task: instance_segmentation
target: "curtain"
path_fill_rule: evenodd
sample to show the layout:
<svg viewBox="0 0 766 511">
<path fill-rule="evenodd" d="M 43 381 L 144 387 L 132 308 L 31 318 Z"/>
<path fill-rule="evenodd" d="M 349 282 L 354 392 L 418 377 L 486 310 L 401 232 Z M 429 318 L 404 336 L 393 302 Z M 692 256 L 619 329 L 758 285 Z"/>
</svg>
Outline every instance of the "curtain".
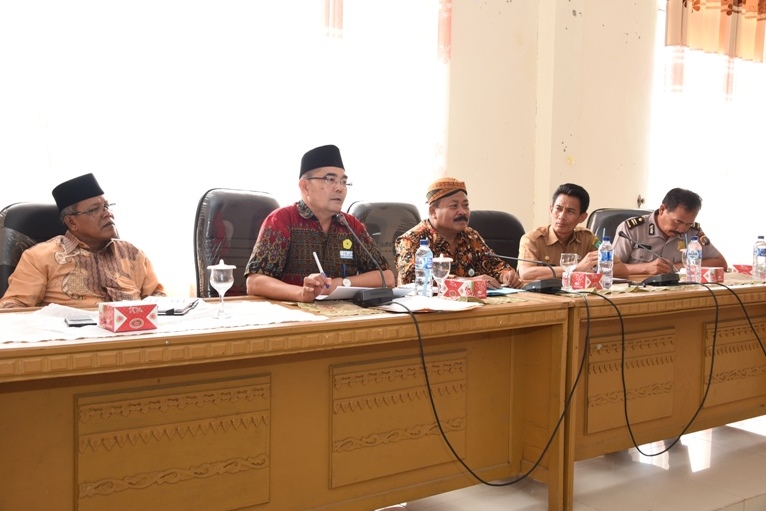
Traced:
<svg viewBox="0 0 766 511">
<path fill-rule="evenodd" d="M 706 234 L 731 264 L 750 264 L 753 242 L 766 228 L 762 221 L 763 176 L 766 169 L 763 153 L 763 120 L 766 116 L 766 103 L 763 99 L 766 88 L 766 67 L 763 63 L 682 47 L 665 46 L 664 34 L 658 30 L 657 34 L 650 152 L 649 203 L 654 208 L 669 189 L 676 187 L 691 189 L 703 197 L 703 206 L 697 218 Z M 665 0 L 658 12 L 658 27 L 663 24 Z"/>
<path fill-rule="evenodd" d="M 683 46 L 712 53 L 718 53 L 734 58 L 760 62 L 764 62 L 764 42 L 766 31 L 766 0 L 667 0 L 666 46 Z"/>
</svg>

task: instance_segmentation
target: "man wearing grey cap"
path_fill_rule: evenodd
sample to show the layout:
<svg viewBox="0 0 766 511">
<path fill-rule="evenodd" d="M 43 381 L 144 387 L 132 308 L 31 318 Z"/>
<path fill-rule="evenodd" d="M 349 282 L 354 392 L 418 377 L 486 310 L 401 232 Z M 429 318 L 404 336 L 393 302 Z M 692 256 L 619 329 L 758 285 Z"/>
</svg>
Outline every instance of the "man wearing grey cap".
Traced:
<svg viewBox="0 0 766 511">
<path fill-rule="evenodd" d="M 52 192 L 67 232 L 25 250 L 16 268 L 8 280 L 8 289 L 0 301 L 0 308 L 29 307 L 42 306 L 54 303 L 61 305 L 79 307 L 94 307 L 100 302 L 138 300 L 151 295 L 164 296 L 163 287 L 158 281 L 150 262 L 144 253 L 128 242 L 119 240 L 112 210 L 113 204 L 108 203 L 100 186 L 92 174 L 86 174 L 60 184 Z"/>
<path fill-rule="evenodd" d="M 386 287 L 394 287 L 394 276 L 363 224 L 351 215 L 341 212 L 349 185 L 339 149 L 332 144 L 311 149 L 302 158 L 298 184 L 302 199 L 295 204 L 277 209 L 265 219 L 246 269 L 248 294 L 272 299 L 302 302 L 312 302 L 318 295 L 331 293 L 338 286 L 382 287 L 379 265 L 382 270 Z M 367 251 L 358 245 L 357 238 L 363 243 Z M 356 238 L 348 231 L 353 228 Z"/>
</svg>

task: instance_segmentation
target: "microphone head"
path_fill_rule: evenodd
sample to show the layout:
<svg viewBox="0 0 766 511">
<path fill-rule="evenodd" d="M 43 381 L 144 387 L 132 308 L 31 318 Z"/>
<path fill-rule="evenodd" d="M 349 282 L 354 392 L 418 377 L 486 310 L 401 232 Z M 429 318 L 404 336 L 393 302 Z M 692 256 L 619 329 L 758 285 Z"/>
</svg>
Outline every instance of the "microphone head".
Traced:
<svg viewBox="0 0 766 511">
<path fill-rule="evenodd" d="M 348 222 L 343 214 L 344 213 L 338 213 L 334 216 L 339 222 L 350 230 L 352 230 L 351 229 Z"/>
<path fill-rule="evenodd" d="M 621 231 L 618 234 L 618 236 L 623 238 L 626 239 L 630 240 L 630 238 L 625 232 Z"/>
</svg>

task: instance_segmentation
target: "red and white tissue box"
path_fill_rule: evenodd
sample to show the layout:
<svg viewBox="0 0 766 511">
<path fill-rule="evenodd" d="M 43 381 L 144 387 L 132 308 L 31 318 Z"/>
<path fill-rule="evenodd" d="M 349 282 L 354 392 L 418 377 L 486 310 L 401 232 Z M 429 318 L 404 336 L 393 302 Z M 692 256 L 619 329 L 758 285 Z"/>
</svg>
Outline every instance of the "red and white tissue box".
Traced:
<svg viewBox="0 0 766 511">
<path fill-rule="evenodd" d="M 752 274 L 752 265 L 746 264 L 734 264 L 732 266 L 735 272 L 738 273 L 750 275 Z"/>
<path fill-rule="evenodd" d="M 158 322 L 158 307 L 156 303 L 150 303 L 139 301 L 124 301 L 122 302 L 103 302 L 99 304 L 99 326 L 113 332 L 121 332 L 136 331 L 156 329 Z"/>
<path fill-rule="evenodd" d="M 444 284 L 445 285 L 444 298 L 457 299 L 464 297 L 487 298 L 487 281 L 483 279 L 451 278 L 452 279 L 445 279 Z"/>
<path fill-rule="evenodd" d="M 702 267 L 701 272 L 701 279 L 702 283 L 720 283 L 724 282 L 724 269 L 721 267 Z"/>
<path fill-rule="evenodd" d="M 603 276 L 601 273 L 579 272 L 572 272 L 570 276 L 570 284 L 572 289 L 602 289 L 602 285 L 601 281 Z"/>
</svg>

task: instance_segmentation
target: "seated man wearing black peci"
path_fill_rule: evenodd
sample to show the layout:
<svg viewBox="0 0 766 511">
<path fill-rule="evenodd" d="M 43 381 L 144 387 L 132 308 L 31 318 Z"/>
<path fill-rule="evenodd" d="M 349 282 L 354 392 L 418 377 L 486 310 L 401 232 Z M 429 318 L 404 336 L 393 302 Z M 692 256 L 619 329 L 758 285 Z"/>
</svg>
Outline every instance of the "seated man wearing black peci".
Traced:
<svg viewBox="0 0 766 511">
<path fill-rule="evenodd" d="M 322 294 L 330 294 L 337 286 L 374 287 L 394 287 L 394 276 L 363 224 L 351 215 L 341 212 L 349 184 L 339 149 L 332 144 L 309 150 L 302 158 L 298 184 L 302 199 L 296 203 L 273 211 L 264 221 L 246 269 L 248 294 L 272 299 L 302 302 L 311 302 Z M 362 249 L 349 231 L 349 226 L 368 250 Z M 325 275 L 319 271 L 314 255 L 316 253 Z M 348 228 L 337 216 L 343 216 Z"/>
</svg>

